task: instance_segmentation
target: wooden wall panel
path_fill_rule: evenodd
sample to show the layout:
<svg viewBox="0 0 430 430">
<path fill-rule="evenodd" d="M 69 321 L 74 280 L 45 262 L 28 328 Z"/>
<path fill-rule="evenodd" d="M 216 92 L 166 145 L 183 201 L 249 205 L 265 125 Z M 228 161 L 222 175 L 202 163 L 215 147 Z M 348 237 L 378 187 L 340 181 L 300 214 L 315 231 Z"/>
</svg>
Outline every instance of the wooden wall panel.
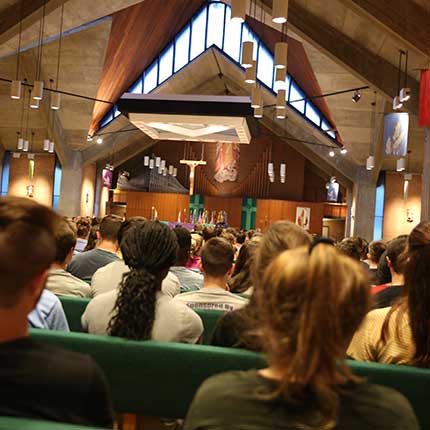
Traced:
<svg viewBox="0 0 430 430">
<path fill-rule="evenodd" d="M 204 0 L 147 0 L 122 10 L 113 15 L 111 31 L 106 54 L 106 58 L 98 92 L 97 98 L 114 102 L 125 92 L 171 40 L 204 2 Z M 98 123 L 112 107 L 105 103 L 95 102 L 90 130 L 96 130 Z"/>
<path fill-rule="evenodd" d="M 131 191 L 125 192 L 115 192 L 114 197 L 114 202 L 122 202 L 127 203 L 127 217 L 138 216 L 143 216 L 150 219 L 152 206 L 156 208 L 158 212 L 158 219 L 165 221 L 177 221 L 179 211 L 186 209 L 188 214 L 189 206 L 189 196 L 181 194 L 159 193 L 150 193 Z"/>
<path fill-rule="evenodd" d="M 326 203 L 324 205 L 324 215 L 325 217 L 338 218 L 346 218 L 347 216 L 347 206 L 346 204 Z"/>
<path fill-rule="evenodd" d="M 322 234 L 322 220 L 324 211 L 324 207 L 323 203 L 296 202 L 279 200 L 265 200 L 259 199 L 257 202 L 257 208 L 256 227 L 263 231 L 274 222 L 280 220 L 286 220 L 294 223 L 296 219 L 296 207 L 311 207 L 310 233 Z"/>
<path fill-rule="evenodd" d="M 48 206 L 52 206 L 53 189 L 54 181 L 55 156 L 50 154 L 35 155 L 34 174 L 33 180 L 30 182 L 28 178 L 29 168 L 28 170 L 29 162 L 27 156 L 22 156 L 18 159 L 12 157 L 10 161 L 9 186 L 8 194 L 14 196 L 25 197 L 27 192 L 26 187 L 30 184 L 34 185 L 34 199 L 41 204 Z"/>
<path fill-rule="evenodd" d="M 383 238 L 389 240 L 404 234 L 409 234 L 414 227 L 420 222 L 421 212 L 421 177 L 415 174 L 409 186 L 409 196 L 407 200 L 403 199 L 404 191 L 404 175 L 396 173 L 387 173 L 385 181 L 385 201 L 383 229 Z M 413 218 L 412 222 L 407 222 L 407 216 L 408 210 Z"/>
<path fill-rule="evenodd" d="M 242 198 L 225 198 L 205 196 L 204 200 L 205 204 L 205 208 L 210 212 L 214 210 L 219 211 L 226 211 L 228 214 L 228 224 L 232 227 L 239 228 L 241 227 L 242 207 Z"/>
</svg>

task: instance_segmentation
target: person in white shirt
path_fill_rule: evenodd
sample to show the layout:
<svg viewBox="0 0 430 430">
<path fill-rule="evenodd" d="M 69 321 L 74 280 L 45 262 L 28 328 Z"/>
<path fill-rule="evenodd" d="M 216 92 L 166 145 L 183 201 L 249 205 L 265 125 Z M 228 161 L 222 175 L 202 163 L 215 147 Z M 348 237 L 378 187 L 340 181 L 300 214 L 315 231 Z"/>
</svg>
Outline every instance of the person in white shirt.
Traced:
<svg viewBox="0 0 430 430">
<path fill-rule="evenodd" d="M 91 280 L 91 297 L 95 298 L 100 295 L 114 290 L 118 290 L 122 281 L 123 277 L 126 273 L 130 272 L 130 268 L 125 263 L 123 259 L 112 262 L 96 271 Z M 177 277 L 173 273 L 169 272 L 162 283 L 162 292 L 172 297 L 180 293 L 181 289 L 181 285 Z M 124 221 L 123 221 L 118 233 L 118 242 L 120 245 L 120 250 L 123 237 L 131 227 L 146 220 L 144 217 L 132 217 Z"/>
<path fill-rule="evenodd" d="M 64 296 L 81 297 L 90 297 L 90 287 L 88 284 L 66 271 L 67 266 L 74 254 L 76 239 L 76 233 L 72 224 L 65 219 L 62 219 L 56 228 L 55 234 L 56 246 L 56 255 L 55 260 L 51 265 L 45 288 L 56 295 Z"/>
<path fill-rule="evenodd" d="M 175 236 L 169 227 L 159 222 L 142 221 L 136 223 L 128 229 L 121 241 L 121 248 L 125 264 L 131 269 L 123 278 L 119 290 L 113 290 L 107 293 L 99 295 L 90 302 L 82 317 L 82 327 L 91 334 L 106 334 L 136 340 L 149 340 L 194 343 L 198 342 L 203 332 L 203 325 L 199 316 L 185 305 L 177 302 L 162 291 L 162 282 L 167 275 L 170 267 L 175 262 L 178 245 Z"/>
<path fill-rule="evenodd" d="M 234 256 L 233 246 L 226 240 L 222 238 L 217 237 L 209 240 L 203 248 L 202 255 L 201 267 L 204 277 L 204 284 L 201 290 L 181 294 L 175 297 L 174 301 L 185 304 L 191 308 L 195 308 L 212 310 L 231 311 L 239 309 L 247 304 L 249 300 L 233 294 L 228 291 L 227 281 L 232 271 Z"/>
</svg>

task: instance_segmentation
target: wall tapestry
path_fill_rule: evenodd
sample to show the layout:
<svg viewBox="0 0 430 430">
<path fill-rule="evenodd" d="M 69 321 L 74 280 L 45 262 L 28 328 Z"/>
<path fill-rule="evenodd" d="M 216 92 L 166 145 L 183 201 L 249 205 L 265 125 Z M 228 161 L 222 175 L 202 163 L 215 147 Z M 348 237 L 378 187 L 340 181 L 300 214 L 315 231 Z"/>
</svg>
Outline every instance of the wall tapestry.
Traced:
<svg viewBox="0 0 430 430">
<path fill-rule="evenodd" d="M 227 181 L 234 182 L 238 179 L 239 169 L 240 149 L 239 144 L 225 143 L 217 143 L 216 152 L 216 161 L 214 178 L 217 182 L 222 183 Z"/>
</svg>

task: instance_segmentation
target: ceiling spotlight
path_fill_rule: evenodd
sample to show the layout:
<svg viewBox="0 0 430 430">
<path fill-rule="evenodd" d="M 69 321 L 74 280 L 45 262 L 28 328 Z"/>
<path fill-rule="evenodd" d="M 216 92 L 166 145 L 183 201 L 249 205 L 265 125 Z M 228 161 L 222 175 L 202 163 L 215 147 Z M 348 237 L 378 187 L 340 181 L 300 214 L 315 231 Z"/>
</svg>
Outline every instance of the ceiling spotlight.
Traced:
<svg viewBox="0 0 430 430">
<path fill-rule="evenodd" d="M 335 155 L 335 153 L 332 149 L 329 153 L 329 154 L 330 157 L 334 157 Z"/>
<path fill-rule="evenodd" d="M 361 98 L 361 94 L 360 90 L 356 90 L 353 95 L 352 97 L 352 101 L 355 103 L 357 103 Z"/>
<path fill-rule="evenodd" d="M 96 141 L 97 144 L 102 144 L 103 142 L 103 138 L 102 137 L 98 137 Z"/>
<path fill-rule="evenodd" d="M 370 171 L 371 170 L 375 167 L 375 157 L 371 155 L 371 156 L 368 157 L 366 161 L 366 169 Z"/>
<path fill-rule="evenodd" d="M 403 107 L 403 103 L 401 101 L 399 96 L 397 96 L 393 98 L 393 110 L 398 110 L 402 108 Z"/>
<path fill-rule="evenodd" d="M 283 23 L 287 22 L 288 16 L 288 5 L 289 1 L 287 0 L 274 0 L 273 3 L 272 16 L 272 20 L 274 23 L 283 24 Z"/>
<path fill-rule="evenodd" d="M 400 172 L 405 171 L 406 167 L 406 162 L 405 158 L 401 158 L 397 160 L 396 164 L 396 168 L 397 172 Z"/>
<path fill-rule="evenodd" d="M 410 88 L 402 88 L 400 91 L 399 98 L 402 103 L 407 101 L 409 100 L 411 96 L 411 92 Z"/>
<path fill-rule="evenodd" d="M 246 13 L 246 0 L 232 0 L 231 5 L 231 20 L 234 21 L 241 23 L 245 21 Z"/>
<path fill-rule="evenodd" d="M 347 149 L 344 147 L 340 150 L 340 152 L 343 156 L 344 155 L 348 153 Z"/>
</svg>

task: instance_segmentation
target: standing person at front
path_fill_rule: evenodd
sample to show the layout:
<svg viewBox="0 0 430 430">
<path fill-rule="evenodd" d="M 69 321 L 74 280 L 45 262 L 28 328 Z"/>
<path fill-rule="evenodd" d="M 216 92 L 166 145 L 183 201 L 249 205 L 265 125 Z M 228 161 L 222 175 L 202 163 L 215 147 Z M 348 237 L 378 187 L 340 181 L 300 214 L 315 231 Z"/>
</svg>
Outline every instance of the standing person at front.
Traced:
<svg viewBox="0 0 430 430">
<path fill-rule="evenodd" d="M 34 309 L 42 293 L 48 274 L 48 270 L 55 257 L 56 251 L 54 231 L 59 218 L 51 210 L 28 199 L 18 198 L 0 198 L 0 247 L 1 251 L 0 268 L 0 415 L 22 417 L 72 423 L 85 426 L 112 427 L 112 409 L 110 397 L 104 377 L 99 368 L 92 359 L 87 356 L 33 341 L 28 335 L 27 315 Z"/>
<path fill-rule="evenodd" d="M 97 234 L 98 240 L 98 244 L 96 248 L 89 251 L 83 252 L 74 256 L 69 264 L 67 269 L 71 274 L 80 279 L 86 281 L 90 281 L 95 272 L 100 268 L 105 266 L 110 263 L 119 259 L 116 253 L 118 252 L 119 246 L 117 236 L 122 222 L 121 218 L 113 215 L 110 215 L 103 218 L 102 222 L 100 224 L 100 228 Z"/>
<path fill-rule="evenodd" d="M 269 358 L 269 367 L 259 371 L 255 370 L 230 372 L 212 377 L 201 386 L 189 410 L 185 426 L 185 430 L 294 429 L 378 430 L 418 430 L 417 420 L 409 403 L 401 394 L 389 388 L 370 384 L 354 375 L 344 361 L 346 347 L 369 308 L 370 303 L 368 277 L 358 263 L 341 254 L 333 247 L 321 244 L 312 249 L 301 248 L 284 252 L 269 265 L 262 279 L 265 289 L 257 289 L 255 293 L 261 324 L 260 330 L 264 348 Z"/>
</svg>

